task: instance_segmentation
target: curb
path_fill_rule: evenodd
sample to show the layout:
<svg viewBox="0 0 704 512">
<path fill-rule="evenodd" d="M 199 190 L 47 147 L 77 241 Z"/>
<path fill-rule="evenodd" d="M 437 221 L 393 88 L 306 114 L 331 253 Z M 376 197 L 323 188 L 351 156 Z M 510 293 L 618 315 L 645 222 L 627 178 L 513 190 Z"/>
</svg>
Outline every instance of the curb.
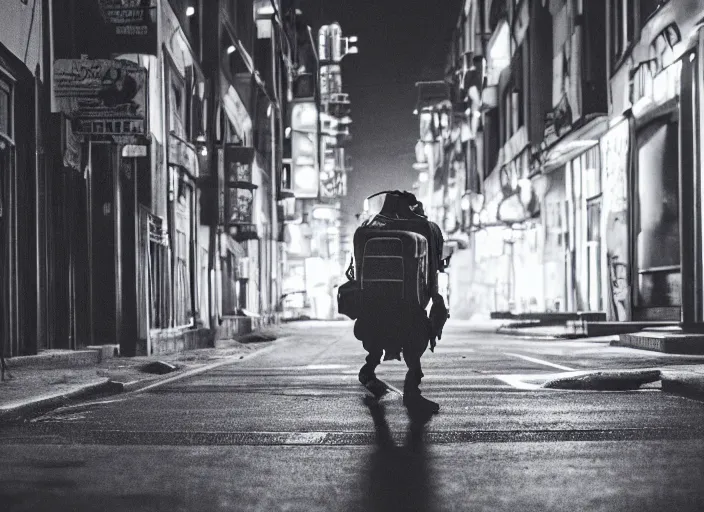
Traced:
<svg viewBox="0 0 704 512">
<path fill-rule="evenodd" d="M 704 401 L 704 377 L 688 376 L 673 377 L 667 375 L 663 371 L 662 380 L 662 391 L 700 401 Z"/>
<path fill-rule="evenodd" d="M 4 408 L 0 408 L 0 424 L 21 421 L 30 416 L 35 416 L 66 405 L 73 400 L 83 400 L 101 396 L 117 394 L 122 391 L 122 386 L 118 383 L 110 380 L 106 378 L 101 381 L 79 386 L 74 390 L 63 393 L 41 397 L 37 399 L 29 399 L 19 403 L 15 406 Z"/>
<path fill-rule="evenodd" d="M 622 391 L 639 389 L 642 385 L 652 383 L 661 380 L 662 376 L 662 372 L 657 369 L 640 369 L 636 370 L 620 370 L 614 371 L 610 370 L 590 372 L 585 374 L 554 378 L 542 384 L 542 388 L 550 389 L 569 390 L 598 391 Z"/>
<path fill-rule="evenodd" d="M 30 398 L 18 403 L 14 406 L 4 408 L 0 407 L 0 425 L 22 421 L 34 416 L 40 415 L 64 406 L 75 400 L 87 400 L 102 396 L 137 393 L 202 373 L 238 361 L 244 361 L 275 349 L 274 341 L 284 340 L 290 337 L 285 336 L 272 341 L 271 345 L 244 355 L 240 355 L 224 358 L 216 362 L 193 368 L 180 370 L 163 375 L 155 375 L 124 383 L 106 378 L 87 384 L 78 386 L 73 390 L 62 393 L 45 395 L 41 397 Z"/>
<path fill-rule="evenodd" d="M 553 340 L 576 339 L 583 339 L 588 337 L 584 334 L 570 333 L 543 334 L 526 332 L 525 330 L 517 330 L 513 328 L 497 328 L 495 333 L 508 336 L 519 337 L 528 339 L 546 341 Z"/>
<path fill-rule="evenodd" d="M 259 355 L 269 352 L 275 348 L 273 341 L 272 344 L 259 350 L 246 355 L 240 355 L 228 357 L 216 362 L 178 372 L 173 372 L 170 374 L 160 375 L 155 378 L 149 378 L 122 384 L 123 391 L 127 393 L 137 393 L 141 392 L 176 381 L 201 374 L 213 369 L 239 361 L 245 361 Z M 276 341 L 288 339 L 288 337 L 277 338 Z"/>
</svg>

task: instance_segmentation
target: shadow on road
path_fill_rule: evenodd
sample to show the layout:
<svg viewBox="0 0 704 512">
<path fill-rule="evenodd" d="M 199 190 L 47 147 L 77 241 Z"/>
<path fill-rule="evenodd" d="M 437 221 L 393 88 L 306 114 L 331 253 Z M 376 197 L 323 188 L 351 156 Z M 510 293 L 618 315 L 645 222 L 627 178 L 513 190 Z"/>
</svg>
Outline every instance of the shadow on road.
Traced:
<svg viewBox="0 0 704 512">
<path fill-rule="evenodd" d="M 425 427 L 431 416 L 409 416 L 410 422 L 404 446 L 397 446 L 386 421 L 384 405 L 377 400 L 366 396 L 365 403 L 368 407 L 375 425 L 376 439 L 375 450 L 371 456 L 367 467 L 363 468 L 367 475 L 364 502 L 361 510 L 370 511 L 433 511 L 438 510 L 435 505 L 427 449 L 424 443 L 424 435 Z"/>
</svg>

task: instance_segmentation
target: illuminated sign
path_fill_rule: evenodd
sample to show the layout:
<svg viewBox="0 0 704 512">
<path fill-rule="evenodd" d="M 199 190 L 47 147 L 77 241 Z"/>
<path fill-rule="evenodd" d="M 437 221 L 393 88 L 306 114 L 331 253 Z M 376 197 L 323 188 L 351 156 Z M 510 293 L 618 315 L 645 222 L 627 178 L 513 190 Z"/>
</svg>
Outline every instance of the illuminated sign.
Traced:
<svg viewBox="0 0 704 512">
<path fill-rule="evenodd" d="M 319 193 L 318 143 L 317 124 L 317 110 L 313 101 L 301 101 L 293 104 L 291 114 L 291 125 L 292 131 L 291 135 L 292 147 L 292 185 L 295 198 L 317 198 Z"/>
</svg>

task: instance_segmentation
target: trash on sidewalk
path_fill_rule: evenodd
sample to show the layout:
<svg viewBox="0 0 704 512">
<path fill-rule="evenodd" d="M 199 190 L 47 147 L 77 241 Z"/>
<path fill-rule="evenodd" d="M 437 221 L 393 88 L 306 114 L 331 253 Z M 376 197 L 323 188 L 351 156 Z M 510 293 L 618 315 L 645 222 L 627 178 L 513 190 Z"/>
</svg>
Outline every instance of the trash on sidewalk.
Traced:
<svg viewBox="0 0 704 512">
<path fill-rule="evenodd" d="M 170 373 L 175 371 L 179 368 L 177 366 L 163 361 L 155 361 L 147 364 L 141 367 L 141 371 L 146 373 L 157 374 L 161 375 Z"/>
<path fill-rule="evenodd" d="M 236 341 L 243 344 L 252 343 L 273 341 L 278 338 L 274 335 L 260 332 L 255 332 L 240 336 L 242 337 L 237 337 Z"/>
</svg>

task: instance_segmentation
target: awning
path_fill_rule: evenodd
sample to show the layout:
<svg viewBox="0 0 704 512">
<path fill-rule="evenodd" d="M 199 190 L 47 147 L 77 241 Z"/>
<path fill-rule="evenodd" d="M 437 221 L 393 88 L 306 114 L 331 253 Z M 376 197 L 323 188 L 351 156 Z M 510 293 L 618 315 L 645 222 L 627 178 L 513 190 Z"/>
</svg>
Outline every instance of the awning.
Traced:
<svg viewBox="0 0 704 512">
<path fill-rule="evenodd" d="M 609 118 L 605 115 L 600 115 L 588 121 L 581 126 L 572 130 L 561 138 L 551 146 L 544 150 L 542 156 L 543 160 L 542 169 L 542 173 L 549 173 L 570 161 L 588 149 L 598 144 L 600 138 L 608 131 L 609 125 Z"/>
</svg>

